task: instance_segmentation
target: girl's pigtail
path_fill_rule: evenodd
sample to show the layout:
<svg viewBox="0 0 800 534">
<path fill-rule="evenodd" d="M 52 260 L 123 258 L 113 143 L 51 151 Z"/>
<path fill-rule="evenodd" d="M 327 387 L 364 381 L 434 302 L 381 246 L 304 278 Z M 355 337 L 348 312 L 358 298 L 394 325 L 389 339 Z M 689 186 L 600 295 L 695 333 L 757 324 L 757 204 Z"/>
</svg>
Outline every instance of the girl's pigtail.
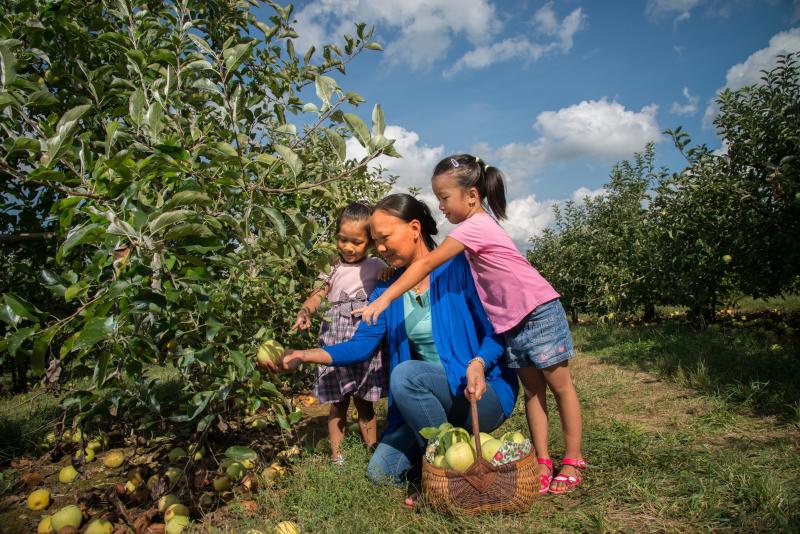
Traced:
<svg viewBox="0 0 800 534">
<path fill-rule="evenodd" d="M 498 168 L 491 166 L 487 166 L 482 169 L 484 190 L 486 200 L 491 210 L 496 218 L 502 220 L 507 218 L 506 210 L 507 204 L 504 181 L 502 174 Z"/>
</svg>

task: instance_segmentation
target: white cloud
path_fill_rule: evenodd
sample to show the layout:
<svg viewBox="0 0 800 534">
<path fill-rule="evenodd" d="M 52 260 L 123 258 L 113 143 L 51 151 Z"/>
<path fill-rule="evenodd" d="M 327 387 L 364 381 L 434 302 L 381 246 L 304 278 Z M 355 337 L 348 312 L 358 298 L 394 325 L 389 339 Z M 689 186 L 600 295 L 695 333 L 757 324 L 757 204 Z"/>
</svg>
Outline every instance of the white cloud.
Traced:
<svg viewBox="0 0 800 534">
<path fill-rule="evenodd" d="M 565 53 L 572 49 L 575 34 L 585 27 L 586 18 L 580 7 L 574 10 L 560 21 L 552 6 L 552 2 L 548 2 L 534 14 L 534 26 L 539 33 L 550 39 L 544 44 L 533 42 L 526 36 L 521 35 L 507 38 L 500 41 L 478 46 L 466 53 L 450 67 L 443 72 L 443 76 L 447 78 L 451 77 L 463 69 L 483 69 L 495 63 L 520 58 L 528 62 L 537 60 L 547 54 L 552 53 Z"/>
<path fill-rule="evenodd" d="M 572 193 L 571 200 L 576 203 L 582 204 L 586 198 L 592 199 L 606 194 L 607 190 L 603 187 L 593 190 L 586 187 L 580 187 Z"/>
<path fill-rule="evenodd" d="M 691 95 L 687 87 L 683 87 L 683 95 L 686 100 L 684 103 L 677 102 L 673 102 L 670 110 L 671 114 L 692 116 L 697 112 L 699 97 Z"/>
<path fill-rule="evenodd" d="M 702 0 L 648 0 L 645 11 L 648 17 L 655 19 L 659 19 L 665 17 L 675 17 L 675 22 L 688 19 L 692 9 L 702 3 Z"/>
<path fill-rule="evenodd" d="M 800 51 L 800 28 L 794 28 L 774 35 L 770 40 L 768 46 L 753 53 L 743 62 L 732 66 L 727 72 L 725 86 L 717 91 L 718 93 L 725 89 L 737 90 L 743 87 L 760 83 L 764 70 L 770 70 L 775 67 L 777 56 L 783 54 Z M 707 128 L 711 127 L 719 109 L 713 101 L 707 106 L 703 119 L 703 126 Z"/>
<path fill-rule="evenodd" d="M 397 36 L 384 42 L 385 56 L 390 62 L 407 64 L 415 69 L 422 70 L 429 69 L 436 61 L 445 57 L 455 37 L 463 35 L 472 43 L 482 43 L 501 26 L 500 22 L 496 15 L 494 6 L 487 0 L 382 0 L 378 2 L 367 0 L 318 0 L 308 4 L 296 14 L 297 22 L 295 26 L 300 36 L 296 43 L 298 50 L 305 50 L 312 44 L 318 46 L 325 43 L 338 41 L 344 32 L 355 33 L 351 21 L 363 21 L 370 25 L 375 24 L 382 30 Z"/>
<path fill-rule="evenodd" d="M 508 219 L 502 222 L 502 226 L 514 240 L 518 247 L 522 249 L 527 248 L 527 241 L 533 236 L 538 235 L 554 221 L 553 209 L 554 201 L 538 201 L 535 195 L 529 195 L 524 197 L 511 200 L 508 204 L 507 209 Z"/>
<path fill-rule="evenodd" d="M 379 156 L 372 164 L 373 169 L 379 166 L 387 170 L 386 174 L 399 177 L 394 188 L 400 191 L 406 191 L 413 186 L 423 190 L 430 189 L 430 178 L 436 163 L 444 157 L 444 147 L 441 145 L 434 147 L 419 144 L 419 135 L 415 132 L 407 130 L 400 126 L 394 125 L 387 125 L 384 134 L 387 138 L 395 140 L 394 147 L 403 158 L 394 158 L 386 156 Z M 353 138 L 348 138 L 347 143 L 347 157 L 360 159 L 366 155 L 366 150 Z"/>
<path fill-rule="evenodd" d="M 659 141 L 662 136 L 656 118 L 657 106 L 653 104 L 643 107 L 639 112 L 628 110 L 622 105 L 616 102 L 609 102 L 605 97 L 595 101 L 583 101 L 578 104 L 555 111 L 545 111 L 536 118 L 535 127 L 540 133 L 540 138 L 537 143 L 546 160 L 569 160 L 584 156 L 591 156 L 609 159 L 615 159 L 627 157 L 640 150 L 649 142 Z"/>
</svg>

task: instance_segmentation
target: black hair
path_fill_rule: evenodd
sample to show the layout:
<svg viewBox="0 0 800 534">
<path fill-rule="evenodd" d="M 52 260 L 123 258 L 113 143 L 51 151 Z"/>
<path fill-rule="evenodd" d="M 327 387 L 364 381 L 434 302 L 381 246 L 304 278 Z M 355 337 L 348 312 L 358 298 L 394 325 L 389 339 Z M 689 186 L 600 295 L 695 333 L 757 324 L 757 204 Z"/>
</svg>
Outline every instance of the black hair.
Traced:
<svg viewBox="0 0 800 534">
<path fill-rule="evenodd" d="M 366 227 L 365 231 L 367 235 L 367 241 L 372 242 L 372 235 L 369 230 L 369 217 L 372 213 L 372 207 L 362 202 L 352 202 L 345 207 L 336 219 L 336 233 L 338 234 L 342 227 L 342 223 L 346 221 L 363 223 Z"/>
<path fill-rule="evenodd" d="M 433 236 L 438 234 L 437 225 L 427 204 L 408 194 L 402 193 L 398 193 L 389 195 L 380 200 L 374 207 L 372 211 L 381 210 L 386 212 L 407 222 L 418 220 L 420 223 L 423 240 L 426 246 L 432 251 L 436 246 L 436 242 L 433 240 Z"/>
<path fill-rule="evenodd" d="M 474 187 L 478 190 L 481 201 L 485 199 L 494 216 L 498 219 L 507 219 L 506 210 L 507 205 L 503 175 L 498 168 L 486 165 L 480 158 L 467 154 L 448 156 L 440 161 L 436 166 L 433 173 L 434 178 L 440 175 L 449 174 L 455 179 L 457 184 L 465 190 Z"/>
<path fill-rule="evenodd" d="M 363 222 L 367 225 L 372 210 L 370 206 L 362 202 L 351 202 L 343 208 L 336 220 L 336 230 L 337 234 L 341 230 L 341 225 L 344 221 Z M 370 233 L 367 229 L 367 234 L 369 239 Z"/>
</svg>

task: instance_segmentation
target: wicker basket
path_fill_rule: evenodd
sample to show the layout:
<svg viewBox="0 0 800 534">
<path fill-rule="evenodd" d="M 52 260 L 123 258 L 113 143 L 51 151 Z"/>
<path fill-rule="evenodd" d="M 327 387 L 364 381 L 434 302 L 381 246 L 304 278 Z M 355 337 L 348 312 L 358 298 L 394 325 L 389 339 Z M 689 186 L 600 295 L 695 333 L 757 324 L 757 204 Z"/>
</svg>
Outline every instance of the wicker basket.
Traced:
<svg viewBox="0 0 800 534">
<path fill-rule="evenodd" d="M 436 467 L 423 458 L 422 479 L 423 494 L 427 503 L 435 510 L 447 513 L 473 515 L 488 512 L 521 512 L 529 509 L 538 495 L 539 485 L 536 457 L 533 451 L 520 460 L 498 466 L 494 466 L 482 458 L 479 431 L 479 425 L 476 402 L 470 398 L 477 461 L 461 474 L 451 469 Z"/>
</svg>

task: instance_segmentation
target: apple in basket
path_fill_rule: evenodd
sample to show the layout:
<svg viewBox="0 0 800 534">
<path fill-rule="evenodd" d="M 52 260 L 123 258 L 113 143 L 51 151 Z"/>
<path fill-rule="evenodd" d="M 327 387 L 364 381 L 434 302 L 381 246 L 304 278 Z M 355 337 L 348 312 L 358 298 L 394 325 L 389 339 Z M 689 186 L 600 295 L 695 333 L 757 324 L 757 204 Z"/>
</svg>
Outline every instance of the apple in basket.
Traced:
<svg viewBox="0 0 800 534">
<path fill-rule="evenodd" d="M 465 472 L 475 461 L 475 453 L 469 442 L 457 442 L 450 446 L 447 450 L 444 457 L 445 461 L 450 468 L 458 472 Z"/>
</svg>

